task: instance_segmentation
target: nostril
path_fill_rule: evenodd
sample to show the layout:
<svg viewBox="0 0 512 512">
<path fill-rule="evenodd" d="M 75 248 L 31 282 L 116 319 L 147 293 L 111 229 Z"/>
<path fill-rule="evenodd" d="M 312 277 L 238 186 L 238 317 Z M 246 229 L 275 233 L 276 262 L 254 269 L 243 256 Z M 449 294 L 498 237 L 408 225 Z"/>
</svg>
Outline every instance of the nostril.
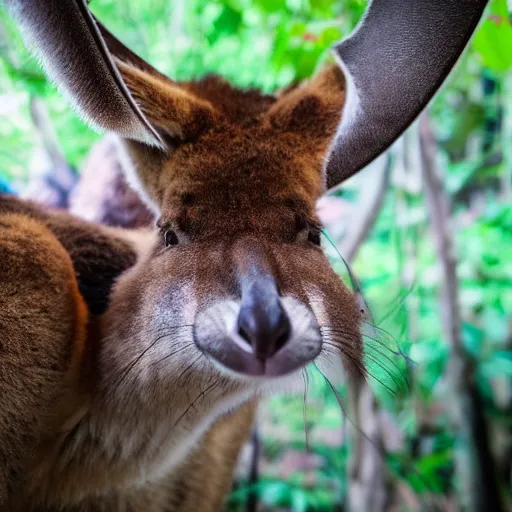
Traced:
<svg viewBox="0 0 512 512">
<path fill-rule="evenodd" d="M 278 302 L 271 308 L 267 306 L 258 307 L 260 304 L 242 308 L 239 314 L 237 328 L 239 336 L 246 342 L 255 356 L 262 360 L 272 357 L 276 353 L 287 343 L 291 335 L 291 325 L 288 316 L 280 303 Z"/>
<path fill-rule="evenodd" d="M 283 333 L 276 340 L 275 339 L 274 352 L 278 352 L 287 342 L 289 338 L 289 337 L 288 333 Z"/>
<path fill-rule="evenodd" d="M 280 326 L 280 331 L 277 335 L 274 344 L 275 352 L 279 351 L 288 341 L 291 335 L 291 328 L 290 324 L 287 315 Z"/>
<path fill-rule="evenodd" d="M 291 336 L 291 326 L 289 318 L 287 314 L 280 303 L 279 303 L 277 320 L 273 334 L 273 339 L 274 353 L 281 349 L 287 342 Z"/>
<path fill-rule="evenodd" d="M 238 333 L 243 340 L 249 345 L 252 345 L 250 337 L 244 326 L 239 323 L 238 328 Z"/>
</svg>

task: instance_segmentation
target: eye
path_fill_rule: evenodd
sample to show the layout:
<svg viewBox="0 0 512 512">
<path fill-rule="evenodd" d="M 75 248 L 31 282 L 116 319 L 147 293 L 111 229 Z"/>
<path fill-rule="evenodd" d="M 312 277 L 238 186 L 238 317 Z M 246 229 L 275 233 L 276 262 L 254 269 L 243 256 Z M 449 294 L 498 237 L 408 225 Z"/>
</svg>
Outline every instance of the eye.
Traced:
<svg viewBox="0 0 512 512">
<path fill-rule="evenodd" d="M 163 235 L 164 237 L 164 244 L 166 248 L 170 246 L 174 246 L 178 244 L 179 242 L 178 238 L 175 232 L 171 230 L 166 230 Z"/>
<path fill-rule="evenodd" d="M 321 245 L 320 232 L 316 230 L 309 230 L 308 235 L 308 241 L 318 246 L 320 246 Z"/>
</svg>

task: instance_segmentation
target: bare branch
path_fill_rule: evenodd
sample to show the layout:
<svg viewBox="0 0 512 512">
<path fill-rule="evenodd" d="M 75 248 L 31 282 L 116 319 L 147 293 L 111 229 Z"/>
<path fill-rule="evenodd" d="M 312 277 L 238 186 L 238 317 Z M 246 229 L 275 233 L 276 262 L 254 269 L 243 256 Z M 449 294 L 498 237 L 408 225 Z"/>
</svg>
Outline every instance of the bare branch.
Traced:
<svg viewBox="0 0 512 512">
<path fill-rule="evenodd" d="M 355 258 L 360 247 L 371 231 L 381 209 L 388 188 L 390 172 L 392 165 L 392 155 L 388 152 L 384 157 L 384 163 L 379 169 L 375 169 L 367 186 L 363 188 L 357 209 L 357 222 L 354 218 L 351 227 L 351 228 L 343 240 L 340 251 L 349 265 Z"/>
<path fill-rule="evenodd" d="M 251 461 L 249 477 L 249 486 L 252 488 L 247 497 L 246 512 L 257 512 L 258 508 L 258 493 L 255 487 L 259 480 L 259 461 L 261 448 L 260 447 L 261 440 L 257 424 L 254 427 L 251 439 Z"/>
<path fill-rule="evenodd" d="M 348 469 L 349 481 L 349 510 L 357 511 L 380 512 L 386 510 L 389 498 L 387 473 L 383 456 L 384 446 L 380 407 L 368 383 L 351 384 L 353 423 L 355 427 L 350 428 L 352 446 Z M 362 244 L 371 231 L 382 207 L 388 186 L 392 163 L 391 153 L 384 157 L 383 165 L 372 173 L 371 178 L 362 190 L 358 205 L 355 210 L 356 214 L 352 220 L 351 227 L 344 239 L 340 251 L 348 265 L 354 260 Z"/>
<path fill-rule="evenodd" d="M 67 207 L 69 194 L 76 181 L 76 176 L 66 160 L 60 148 L 56 132 L 50 118 L 46 103 L 41 98 L 32 97 L 30 101 L 30 114 L 35 127 L 37 136 L 47 158 L 43 159 L 42 165 L 47 165 L 43 168 L 39 165 L 34 167 L 31 173 L 29 186 L 23 193 L 23 197 L 37 200 L 52 207 Z"/>
<path fill-rule="evenodd" d="M 37 131 L 41 139 L 42 144 L 45 150 L 48 155 L 57 175 L 62 175 L 68 177 L 70 172 L 72 174 L 71 169 L 60 148 L 58 140 L 57 134 L 51 120 L 46 103 L 42 99 L 37 97 L 33 97 L 30 102 L 30 114 Z"/>
<path fill-rule="evenodd" d="M 474 381 L 474 368 L 472 362 L 464 349 L 462 341 L 461 314 L 453 235 L 450 225 L 450 207 L 448 198 L 444 191 L 436 169 L 436 142 L 429 119 L 425 112 L 420 119 L 420 148 L 421 164 L 427 209 L 429 214 L 435 246 L 442 273 L 442 296 L 441 307 L 444 333 L 450 345 L 451 355 L 447 373 L 451 396 L 449 409 L 458 439 L 458 448 L 456 452 L 456 461 L 461 507 L 470 512 L 477 512 L 485 510 L 500 511 L 504 510 L 495 476 L 495 469 L 489 444 L 486 423 L 479 394 Z"/>
</svg>

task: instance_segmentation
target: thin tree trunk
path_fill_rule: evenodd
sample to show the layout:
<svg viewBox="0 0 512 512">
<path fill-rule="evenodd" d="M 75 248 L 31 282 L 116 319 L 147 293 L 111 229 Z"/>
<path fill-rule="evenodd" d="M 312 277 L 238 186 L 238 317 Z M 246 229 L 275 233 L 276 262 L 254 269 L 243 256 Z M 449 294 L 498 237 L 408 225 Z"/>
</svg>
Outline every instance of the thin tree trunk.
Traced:
<svg viewBox="0 0 512 512">
<path fill-rule="evenodd" d="M 487 428 L 474 378 L 474 365 L 465 351 L 462 342 L 461 315 L 453 236 L 450 224 L 450 211 L 449 202 L 436 171 L 436 144 L 432 128 L 426 112 L 420 119 L 420 155 L 427 210 L 429 215 L 437 255 L 442 271 L 442 295 L 441 304 L 443 329 L 451 351 L 447 374 L 451 397 L 446 397 L 457 437 L 456 462 L 456 471 L 459 489 L 459 497 L 463 510 L 474 512 L 488 511 L 497 512 L 504 510 L 495 476 L 495 469 L 487 436 Z"/>
<path fill-rule="evenodd" d="M 417 294 L 411 292 L 416 281 L 418 253 L 416 234 L 409 236 L 403 238 L 400 248 L 400 258 L 399 265 L 402 290 L 406 290 L 404 302 L 407 317 L 406 332 L 406 339 L 410 341 L 417 340 L 419 336 L 418 313 L 419 307 Z M 410 207 L 408 199 L 408 192 L 419 193 L 421 189 L 421 176 L 418 166 L 414 164 L 413 158 L 417 153 L 413 143 L 417 139 L 416 134 L 413 130 L 408 130 L 401 138 L 402 147 L 394 169 L 401 169 L 403 176 L 407 176 L 407 182 L 397 189 L 395 204 L 395 217 L 401 226 L 410 216 Z"/>
<path fill-rule="evenodd" d="M 385 449 L 384 445 L 379 405 L 375 398 L 371 389 L 367 383 L 364 383 L 351 391 L 354 403 L 351 409 L 353 413 L 353 422 L 356 427 L 351 427 L 351 451 L 348 470 L 348 507 L 351 512 L 382 512 L 386 510 L 389 502 L 389 491 L 383 454 Z"/>
<path fill-rule="evenodd" d="M 389 502 L 389 489 L 385 464 L 383 457 L 384 447 L 380 408 L 368 383 L 364 381 L 351 385 L 351 407 L 353 427 L 349 428 L 351 441 L 351 451 L 348 467 L 348 509 L 353 512 L 384 512 Z M 382 166 L 372 176 L 372 187 L 366 189 L 359 201 L 359 208 L 357 208 L 357 222 L 353 222 L 349 231 L 343 241 L 340 251 L 348 265 L 354 260 L 363 241 L 368 237 L 382 207 L 388 186 L 391 167 L 391 156 L 387 154 Z"/>
<path fill-rule="evenodd" d="M 36 97 L 32 97 L 30 103 L 30 112 L 32 120 L 41 139 L 42 144 L 52 163 L 57 179 L 64 181 L 73 182 L 73 173 L 68 163 L 63 154 L 59 144 L 57 134 L 51 120 L 46 103 L 40 98 Z"/>
<path fill-rule="evenodd" d="M 369 234 L 374 225 L 383 204 L 388 187 L 391 168 L 391 157 L 388 153 L 384 158 L 386 159 L 381 168 L 375 170 L 371 177 L 371 181 L 363 188 L 361 198 L 357 210 L 357 223 L 355 218 L 350 229 L 343 239 L 340 251 L 347 263 L 350 264 L 355 258 L 362 244 Z"/>
<path fill-rule="evenodd" d="M 252 488 L 247 497 L 246 512 L 257 512 L 259 499 L 258 492 L 255 487 L 259 480 L 259 462 L 261 449 L 260 446 L 261 443 L 259 431 L 257 424 L 254 427 L 251 439 L 251 448 L 252 448 L 250 469 L 249 476 L 249 480 L 248 484 Z"/>
<path fill-rule="evenodd" d="M 30 114 L 42 147 L 47 157 L 47 162 L 44 168 L 35 167 L 30 178 L 31 182 L 24 196 L 33 199 L 40 200 L 49 206 L 64 208 L 68 206 L 69 194 L 76 182 L 76 176 L 62 153 L 54 127 L 51 121 L 46 103 L 38 97 L 32 97 L 30 101 Z"/>
</svg>

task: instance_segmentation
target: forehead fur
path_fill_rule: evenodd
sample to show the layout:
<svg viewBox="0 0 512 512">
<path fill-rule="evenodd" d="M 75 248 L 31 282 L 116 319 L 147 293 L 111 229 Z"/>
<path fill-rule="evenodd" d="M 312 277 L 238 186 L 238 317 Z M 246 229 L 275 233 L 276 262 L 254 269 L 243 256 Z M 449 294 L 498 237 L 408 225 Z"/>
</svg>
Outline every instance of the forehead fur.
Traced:
<svg viewBox="0 0 512 512">
<path fill-rule="evenodd" d="M 275 222 L 280 215 L 282 223 L 290 210 L 305 217 L 314 218 L 314 202 L 324 190 L 323 168 L 326 154 L 340 120 L 345 94 L 343 74 L 335 65 L 327 67 L 312 80 L 290 88 L 278 95 L 265 95 L 255 90 L 240 90 L 218 77 L 211 76 L 197 82 L 178 84 L 122 66 L 123 76 L 148 118 L 173 140 L 173 150 L 165 157 L 160 156 L 157 165 L 144 163 L 137 166 L 145 187 L 158 206 L 163 218 L 192 224 L 196 221 L 206 230 L 213 215 L 218 226 L 227 222 L 235 230 L 235 225 L 256 227 L 248 217 L 248 212 L 261 221 Z M 244 219 L 233 219 L 233 212 L 243 212 Z M 183 220 L 184 210 L 188 219 Z"/>
</svg>

